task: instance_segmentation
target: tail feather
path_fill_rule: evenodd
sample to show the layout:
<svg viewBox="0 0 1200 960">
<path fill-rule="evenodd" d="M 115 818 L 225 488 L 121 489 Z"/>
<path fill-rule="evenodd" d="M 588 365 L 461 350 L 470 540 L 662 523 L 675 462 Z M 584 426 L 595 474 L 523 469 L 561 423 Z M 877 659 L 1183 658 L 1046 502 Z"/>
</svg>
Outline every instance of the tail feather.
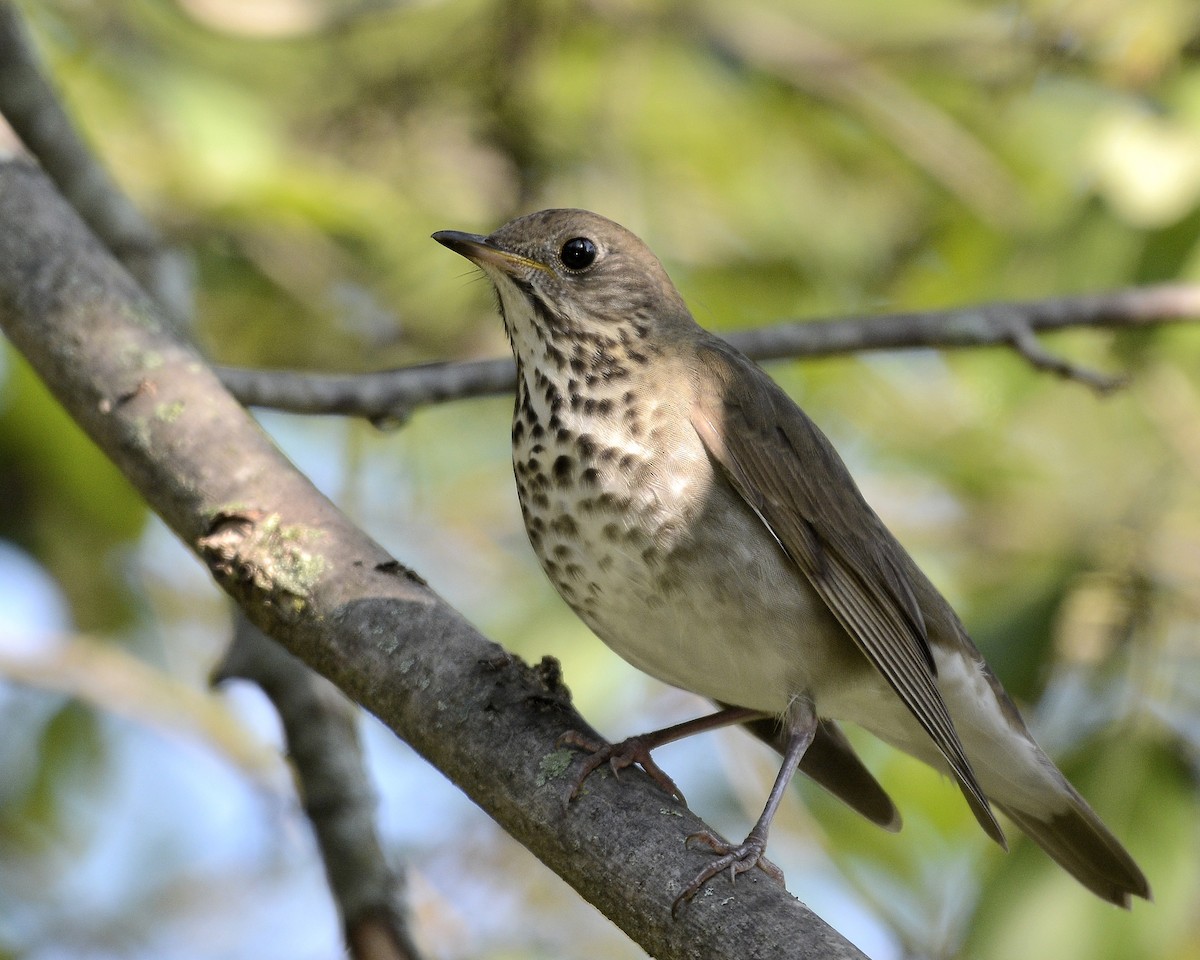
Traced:
<svg viewBox="0 0 1200 960">
<path fill-rule="evenodd" d="M 1069 793 L 1069 805 L 1062 811 L 1045 816 L 1033 814 L 993 799 L 994 805 L 1013 821 L 1067 871 L 1086 887 L 1102 899 L 1126 909 L 1130 909 L 1132 896 L 1151 899 L 1150 887 L 1144 875 L 1132 858 L 1077 792 L 1063 780 L 1063 785 Z"/>
</svg>

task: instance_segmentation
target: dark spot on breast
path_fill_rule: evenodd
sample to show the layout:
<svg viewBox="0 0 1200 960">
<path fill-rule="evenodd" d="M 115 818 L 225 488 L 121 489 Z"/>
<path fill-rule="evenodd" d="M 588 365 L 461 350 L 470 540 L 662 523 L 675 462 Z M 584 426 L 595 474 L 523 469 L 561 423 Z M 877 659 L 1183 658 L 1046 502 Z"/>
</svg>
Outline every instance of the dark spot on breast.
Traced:
<svg viewBox="0 0 1200 960">
<path fill-rule="evenodd" d="M 597 560 L 597 565 L 600 571 L 607 572 L 612 568 L 614 561 L 611 555 L 604 555 Z"/>
<path fill-rule="evenodd" d="M 617 512 L 628 509 L 631 506 L 629 498 L 621 498 L 610 492 L 603 492 L 596 499 L 595 505 L 596 509 Z"/>
<path fill-rule="evenodd" d="M 605 416 L 609 415 L 612 411 L 613 405 L 613 400 L 605 398 L 598 401 L 596 404 L 595 412 L 600 415 Z"/>
<path fill-rule="evenodd" d="M 580 473 L 580 484 L 585 487 L 592 487 L 599 483 L 599 473 L 597 469 L 593 467 L 589 467 Z"/>
<path fill-rule="evenodd" d="M 534 422 L 531 427 L 530 434 L 531 439 L 535 440 L 540 440 L 544 435 L 544 429 L 540 423 Z M 534 448 L 535 452 L 540 452 L 540 446 Z"/>
<path fill-rule="evenodd" d="M 628 353 L 629 358 L 635 363 L 641 365 L 645 365 L 648 361 L 649 358 L 644 354 L 634 350 L 630 350 Z"/>
<path fill-rule="evenodd" d="M 608 540 L 612 542 L 616 542 L 620 540 L 621 531 L 619 525 L 613 521 L 604 525 L 602 529 L 602 535 Z M 607 558 L 611 562 L 611 558 Z"/>
<path fill-rule="evenodd" d="M 618 468 L 624 472 L 630 472 L 637 463 L 638 461 L 634 455 L 630 454 L 623 454 L 618 462 Z"/>
<path fill-rule="evenodd" d="M 561 561 L 572 555 L 573 551 L 569 545 L 563 544 L 560 543 L 553 548 L 553 556 Z"/>
<path fill-rule="evenodd" d="M 532 494 L 531 499 L 534 506 L 543 510 L 548 509 L 549 505 L 548 497 L 543 492 L 537 492 Z"/>
<path fill-rule="evenodd" d="M 512 440 L 514 444 L 519 444 L 524 438 L 526 430 L 525 422 L 519 420 L 514 420 L 512 427 Z"/>
<path fill-rule="evenodd" d="M 566 576 L 572 579 L 578 579 L 582 577 L 584 570 L 582 566 L 576 563 L 568 563 L 563 569 Z"/>
<path fill-rule="evenodd" d="M 596 442 L 591 436 L 584 434 L 579 437 L 576 442 L 578 451 L 581 458 L 586 461 L 593 459 L 595 455 L 596 447 Z"/>
<path fill-rule="evenodd" d="M 578 526 L 573 518 L 567 514 L 562 514 L 555 518 L 551 523 L 551 529 L 555 532 L 563 536 L 570 537 L 578 537 Z"/>
<path fill-rule="evenodd" d="M 574 466 L 574 462 L 571 457 L 564 455 L 559 455 L 555 460 L 552 468 L 555 481 L 560 485 L 567 483 L 571 478 Z"/>
</svg>

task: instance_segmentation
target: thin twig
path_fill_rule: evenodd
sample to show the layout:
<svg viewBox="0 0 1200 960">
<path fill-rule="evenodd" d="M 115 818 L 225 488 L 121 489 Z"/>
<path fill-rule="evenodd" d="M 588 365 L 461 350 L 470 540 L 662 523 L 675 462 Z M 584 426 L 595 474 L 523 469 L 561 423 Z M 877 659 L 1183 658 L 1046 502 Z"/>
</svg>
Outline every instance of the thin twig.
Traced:
<svg viewBox="0 0 1200 960">
<path fill-rule="evenodd" d="M 1200 284 L 1159 284 L 1106 293 L 873 316 L 786 322 L 727 335 L 728 340 L 755 360 L 822 357 L 883 349 L 1014 347 L 1035 366 L 1084 382 L 1103 393 L 1119 385 L 1118 378 L 1088 371 L 1044 351 L 1033 334 L 1077 327 L 1092 329 L 1144 328 L 1200 318 Z M 510 358 L 436 363 L 358 375 L 317 374 L 222 367 L 216 369 L 226 387 L 245 404 L 299 413 L 357 415 L 379 423 L 402 422 L 422 406 L 513 391 L 516 375 Z"/>
<path fill-rule="evenodd" d="M 1013 348 L 1035 368 L 1056 374 L 1066 379 L 1072 379 L 1091 387 L 1102 395 L 1115 391 L 1127 383 L 1127 377 L 1111 375 L 1088 369 L 1050 352 L 1041 343 L 1027 324 L 1019 323 L 1012 327 L 1011 333 Z"/>
</svg>

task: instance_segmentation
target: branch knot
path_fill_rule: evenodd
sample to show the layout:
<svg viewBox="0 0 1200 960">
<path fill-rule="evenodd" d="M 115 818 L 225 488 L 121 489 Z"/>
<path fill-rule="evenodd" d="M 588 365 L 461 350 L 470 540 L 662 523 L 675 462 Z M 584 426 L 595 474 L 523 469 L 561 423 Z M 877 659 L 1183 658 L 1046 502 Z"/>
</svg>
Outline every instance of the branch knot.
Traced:
<svg viewBox="0 0 1200 960">
<path fill-rule="evenodd" d="M 304 610 L 318 579 L 325 569 L 324 557 L 305 548 L 322 535 L 317 529 L 296 525 L 283 525 L 279 514 L 266 514 L 260 510 L 245 508 L 218 511 L 209 525 L 207 532 L 196 541 L 196 548 L 216 579 L 234 594 L 243 597 L 266 593 L 265 603 L 286 619 L 292 619 Z"/>
</svg>

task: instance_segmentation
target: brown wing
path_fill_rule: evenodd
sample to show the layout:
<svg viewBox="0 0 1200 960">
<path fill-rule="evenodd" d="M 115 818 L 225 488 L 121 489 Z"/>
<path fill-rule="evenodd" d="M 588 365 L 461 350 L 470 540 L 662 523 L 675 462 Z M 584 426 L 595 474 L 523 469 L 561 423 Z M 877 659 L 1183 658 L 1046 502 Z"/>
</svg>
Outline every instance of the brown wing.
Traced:
<svg viewBox="0 0 1200 960">
<path fill-rule="evenodd" d="M 692 425 L 733 488 L 740 494 L 820 596 L 867 659 L 889 683 L 949 763 L 976 818 L 987 834 L 1006 847 L 1004 836 L 977 781 L 934 680 L 936 672 L 923 617 L 905 570 L 911 560 L 862 497 L 840 457 L 817 427 L 763 371 L 735 351 L 716 340 L 700 351 L 700 359 L 707 369 L 692 416 Z"/>
</svg>

